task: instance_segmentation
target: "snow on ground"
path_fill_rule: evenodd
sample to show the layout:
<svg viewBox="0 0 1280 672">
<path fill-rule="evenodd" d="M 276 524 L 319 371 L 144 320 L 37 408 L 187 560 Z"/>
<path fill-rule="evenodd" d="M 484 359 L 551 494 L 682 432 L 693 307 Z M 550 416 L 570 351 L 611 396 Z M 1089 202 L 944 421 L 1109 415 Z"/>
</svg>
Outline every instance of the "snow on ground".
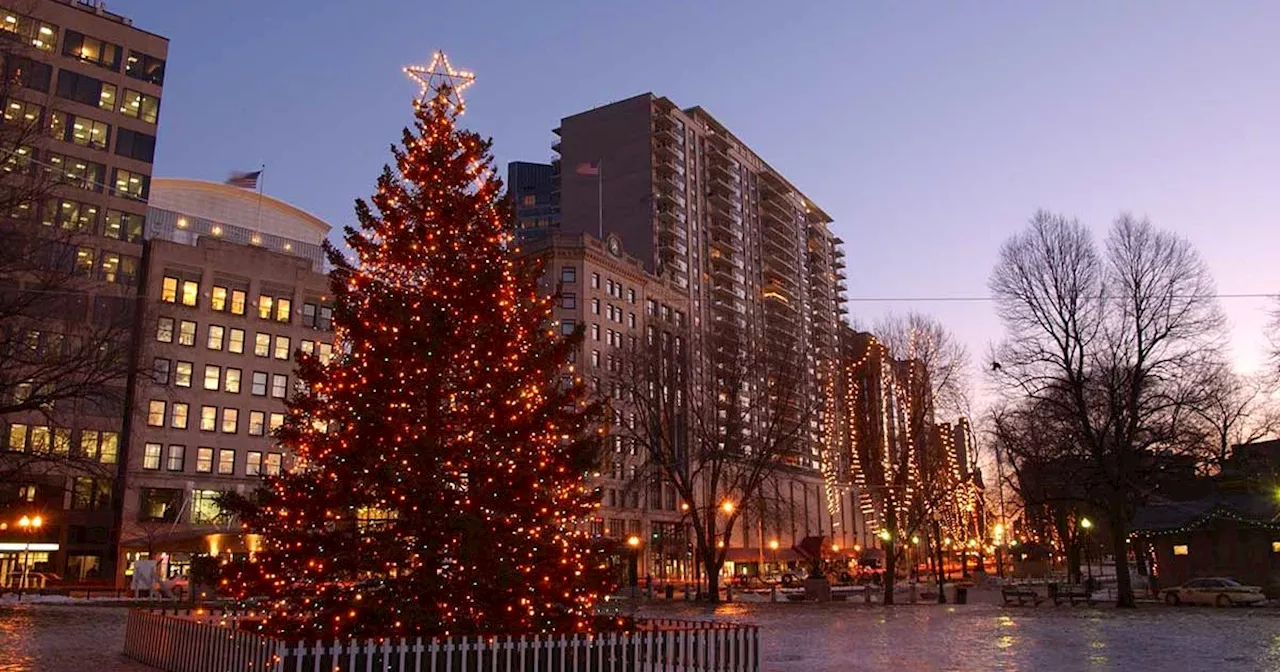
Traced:
<svg viewBox="0 0 1280 672">
<path fill-rule="evenodd" d="M 637 615 L 747 622 L 761 626 L 763 672 L 855 672 L 865 670 L 920 670 L 1071 672 L 1078 670 L 1212 670 L 1216 672 L 1280 670 L 1280 609 L 1171 608 L 1155 604 L 1121 612 L 1113 608 L 1061 607 L 1003 607 L 986 603 L 961 606 L 903 605 L 887 608 L 862 604 L 732 603 L 712 607 L 679 602 L 640 606 Z M 48 604 L 0 604 L 0 672 L 142 672 L 149 669 L 121 657 L 126 609 L 82 603 L 76 606 Z"/>
</svg>

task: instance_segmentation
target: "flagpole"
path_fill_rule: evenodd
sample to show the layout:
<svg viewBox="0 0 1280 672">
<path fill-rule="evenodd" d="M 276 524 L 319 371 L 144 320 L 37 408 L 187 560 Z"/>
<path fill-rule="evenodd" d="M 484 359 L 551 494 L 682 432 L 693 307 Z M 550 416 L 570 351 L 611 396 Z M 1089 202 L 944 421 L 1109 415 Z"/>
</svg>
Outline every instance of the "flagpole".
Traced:
<svg viewBox="0 0 1280 672">
<path fill-rule="evenodd" d="M 262 164 L 257 181 L 258 191 L 257 217 L 256 229 L 261 233 L 261 214 L 265 177 L 265 164 Z"/>
<path fill-rule="evenodd" d="M 602 188 L 603 172 L 603 160 L 599 159 L 597 163 L 598 202 L 598 237 L 603 241 L 603 192 Z"/>
</svg>

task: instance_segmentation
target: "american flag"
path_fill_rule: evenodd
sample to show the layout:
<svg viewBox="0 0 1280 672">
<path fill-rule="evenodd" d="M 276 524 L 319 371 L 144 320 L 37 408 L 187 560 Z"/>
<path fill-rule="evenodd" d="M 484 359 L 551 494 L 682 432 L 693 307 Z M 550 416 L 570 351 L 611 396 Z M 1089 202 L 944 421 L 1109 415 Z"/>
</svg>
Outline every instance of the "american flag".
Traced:
<svg viewBox="0 0 1280 672">
<path fill-rule="evenodd" d="M 249 189 L 256 189 L 257 187 L 259 178 L 263 171 L 260 170 L 252 172 L 235 172 L 226 180 L 226 184 L 233 186 Z"/>
<path fill-rule="evenodd" d="M 584 162 L 577 165 L 575 173 L 579 175 L 590 176 L 600 176 L 600 165 L 598 161 L 596 162 Z"/>
</svg>

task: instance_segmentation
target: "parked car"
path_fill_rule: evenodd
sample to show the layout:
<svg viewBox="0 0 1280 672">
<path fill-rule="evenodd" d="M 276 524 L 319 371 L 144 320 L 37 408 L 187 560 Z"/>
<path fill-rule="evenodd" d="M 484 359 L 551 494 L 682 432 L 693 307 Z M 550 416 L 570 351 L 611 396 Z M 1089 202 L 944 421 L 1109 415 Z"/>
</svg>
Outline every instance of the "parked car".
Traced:
<svg viewBox="0 0 1280 672">
<path fill-rule="evenodd" d="M 1170 605 L 1189 604 L 1203 604 L 1221 607 L 1258 604 L 1266 599 L 1261 587 L 1243 585 L 1229 578 L 1214 577 L 1194 579 L 1179 586 L 1162 590 L 1166 603 Z"/>
</svg>

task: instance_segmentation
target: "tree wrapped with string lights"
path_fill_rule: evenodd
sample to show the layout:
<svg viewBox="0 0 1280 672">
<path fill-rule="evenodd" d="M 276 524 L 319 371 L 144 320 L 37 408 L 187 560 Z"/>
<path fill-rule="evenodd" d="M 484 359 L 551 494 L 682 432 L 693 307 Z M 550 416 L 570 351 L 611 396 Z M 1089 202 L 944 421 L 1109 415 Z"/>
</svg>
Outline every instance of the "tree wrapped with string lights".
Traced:
<svg viewBox="0 0 1280 672">
<path fill-rule="evenodd" d="M 573 632 L 591 628 L 593 603 L 608 588 L 604 554 L 593 548 L 582 524 L 598 508 L 598 496 L 584 479 L 598 459 L 600 407 L 586 402 L 581 382 L 568 378 L 570 354 L 581 334 L 563 338 L 552 314 L 553 299 L 538 291 L 536 272 L 516 258 L 505 227 L 509 213 L 493 171 L 489 141 L 455 126 L 463 105 L 458 92 L 470 80 L 438 56 L 430 68 L 409 71 L 424 84 L 414 126 L 392 150 L 396 168 L 384 167 L 371 202 L 356 201 L 359 227 L 345 229 L 353 259 L 328 246 L 339 355 L 328 363 L 302 354 L 298 374 L 306 389 L 293 398 L 278 439 L 299 457 L 299 469 L 269 480 L 253 500 L 235 506 L 246 531 L 261 534 L 262 546 L 251 562 L 228 567 L 223 589 L 240 599 L 260 596 L 265 613 L 253 628 L 290 638 Z"/>
</svg>

